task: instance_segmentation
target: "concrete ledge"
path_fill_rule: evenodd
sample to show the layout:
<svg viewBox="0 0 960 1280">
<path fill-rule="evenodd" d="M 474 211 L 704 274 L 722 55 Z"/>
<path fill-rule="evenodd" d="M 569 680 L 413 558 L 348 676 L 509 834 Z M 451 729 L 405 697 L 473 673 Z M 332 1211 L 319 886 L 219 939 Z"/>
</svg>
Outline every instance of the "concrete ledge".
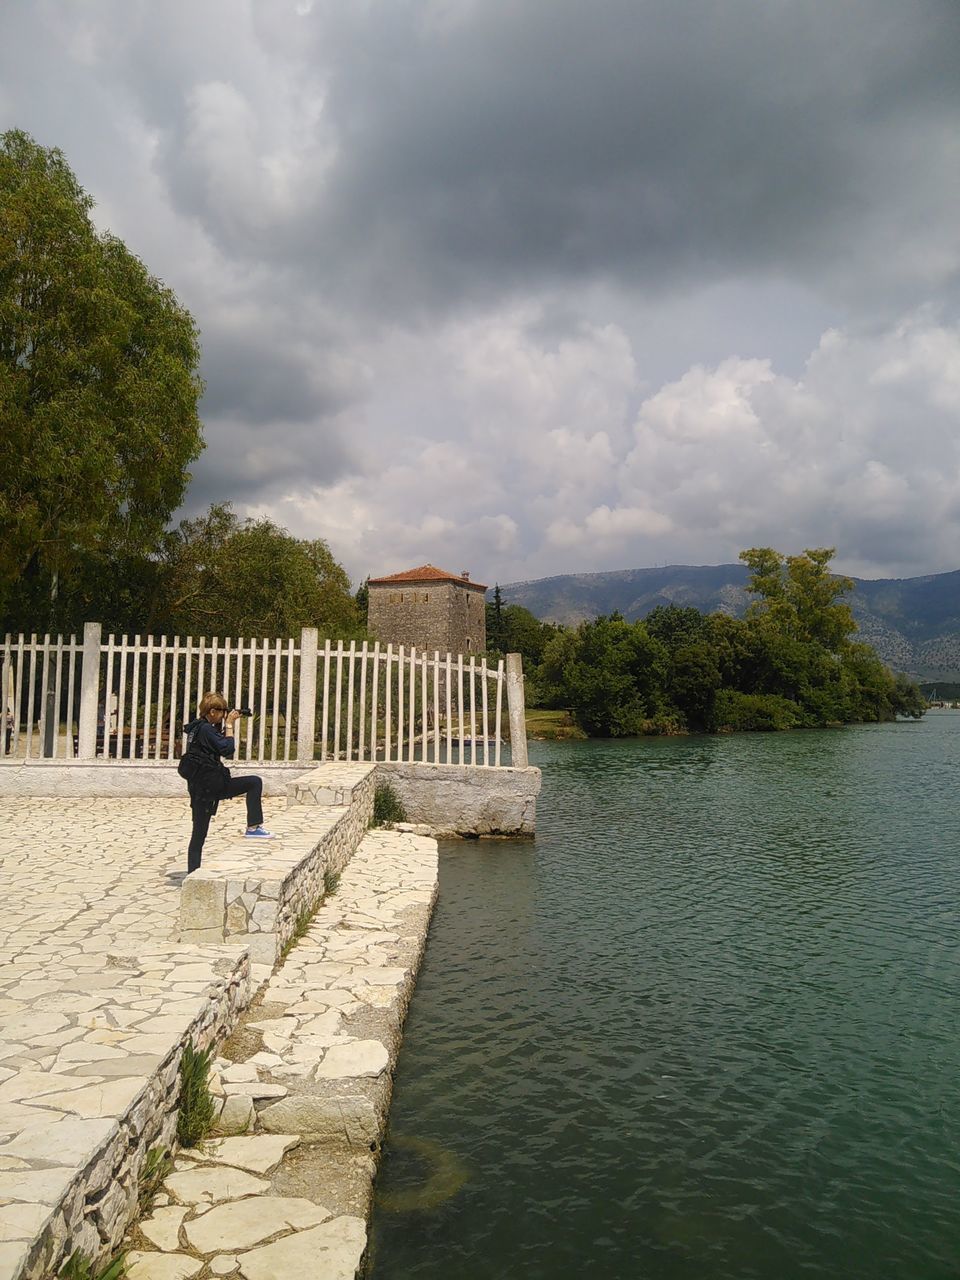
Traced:
<svg viewBox="0 0 960 1280">
<path fill-rule="evenodd" d="M 177 761 L 154 762 L 101 759 L 90 761 L 68 760 L 0 760 L 0 796 L 75 797 L 115 797 L 138 796 L 187 798 L 186 784 L 177 772 Z M 303 764 L 275 765 L 241 761 L 229 766 L 236 777 L 255 773 L 264 779 L 264 794 L 270 796 L 286 795 L 288 784 L 306 771 Z"/>
<path fill-rule="evenodd" d="M 117 1247 L 138 1207 L 141 1176 L 151 1148 L 174 1146 L 181 1054 L 187 1041 L 203 1047 L 227 1037 L 249 997 L 249 956 L 158 945 L 131 958 L 113 955 L 91 957 L 98 969 L 75 976 L 67 961 L 61 997 L 46 996 L 47 1005 L 59 1004 L 60 1031 L 52 1033 L 43 1025 L 43 1015 L 0 1020 L 3 1065 L 4 1161 L 0 1176 L 3 1231 L 0 1246 L 0 1275 L 6 1280 L 49 1280 L 73 1251 L 80 1250 L 95 1264 L 102 1264 Z M 68 1012 L 86 1003 L 70 992 L 93 991 L 93 1011 Z M 43 1057 L 29 1047 L 35 1038 Z"/>
<path fill-rule="evenodd" d="M 542 782 L 539 768 L 496 768 L 426 763 L 380 762 L 377 766 L 378 777 L 392 786 L 402 801 L 410 822 L 428 825 L 436 835 L 533 837 L 536 825 L 536 799 Z"/>
<path fill-rule="evenodd" d="M 260 842 L 239 838 L 205 860 L 200 869 L 187 877 L 181 889 L 179 936 L 181 942 L 199 944 L 225 942 L 249 946 L 252 963 L 272 966 L 295 931 L 299 918 L 312 910 L 323 894 L 326 873 L 339 874 L 349 861 L 372 818 L 375 778 L 373 765 L 353 766 L 354 777 L 348 804 L 336 806 L 302 805 L 287 810 L 283 840 Z M 300 821 L 300 831 L 293 826 L 293 819 Z"/>
</svg>

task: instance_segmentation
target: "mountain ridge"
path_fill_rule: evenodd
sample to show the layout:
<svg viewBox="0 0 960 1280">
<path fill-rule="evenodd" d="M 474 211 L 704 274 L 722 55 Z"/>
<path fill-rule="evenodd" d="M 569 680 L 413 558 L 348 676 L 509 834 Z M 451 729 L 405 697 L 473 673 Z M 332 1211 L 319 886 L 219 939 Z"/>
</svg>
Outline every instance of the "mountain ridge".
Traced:
<svg viewBox="0 0 960 1280">
<path fill-rule="evenodd" d="M 746 587 L 750 573 L 743 564 L 677 565 L 559 575 L 500 585 L 503 603 L 522 605 L 541 620 L 571 625 L 617 611 L 630 621 L 642 618 L 659 605 L 691 606 L 707 613 L 719 610 L 741 617 L 751 599 Z M 847 598 L 859 627 L 858 637 L 873 646 L 883 660 L 894 669 L 923 680 L 960 680 L 960 570 L 908 578 L 854 579 L 854 589 Z"/>
</svg>

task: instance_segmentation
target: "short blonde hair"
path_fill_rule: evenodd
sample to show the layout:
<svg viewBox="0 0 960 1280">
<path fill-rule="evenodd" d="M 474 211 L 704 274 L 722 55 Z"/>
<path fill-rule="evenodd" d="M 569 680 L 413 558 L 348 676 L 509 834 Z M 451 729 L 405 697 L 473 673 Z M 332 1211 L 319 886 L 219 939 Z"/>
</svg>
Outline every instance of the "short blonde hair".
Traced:
<svg viewBox="0 0 960 1280">
<path fill-rule="evenodd" d="M 206 717 L 209 711 L 213 709 L 222 709 L 225 713 L 229 707 L 223 695 L 217 692 L 207 692 L 201 700 L 198 709 L 198 717 L 202 719 Z"/>
</svg>

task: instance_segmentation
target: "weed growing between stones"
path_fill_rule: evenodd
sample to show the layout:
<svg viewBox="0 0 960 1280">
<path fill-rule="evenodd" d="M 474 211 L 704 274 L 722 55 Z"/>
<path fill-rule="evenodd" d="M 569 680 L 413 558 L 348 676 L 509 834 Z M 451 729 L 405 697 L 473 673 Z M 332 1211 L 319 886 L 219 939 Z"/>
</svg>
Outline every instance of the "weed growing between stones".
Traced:
<svg viewBox="0 0 960 1280">
<path fill-rule="evenodd" d="M 313 907 L 304 909 L 297 917 L 291 934 L 281 948 L 279 953 L 278 964 L 282 965 L 296 943 L 304 937 L 315 914 L 322 901 L 322 897 Z"/>
<path fill-rule="evenodd" d="M 376 787 L 374 796 L 373 815 L 371 823 L 372 827 L 389 827 L 399 822 L 406 822 L 407 816 L 404 807 L 395 789 L 389 783 L 381 783 Z"/>
<path fill-rule="evenodd" d="M 167 1176 L 173 1171 L 174 1163 L 171 1154 L 167 1148 L 158 1144 L 149 1150 L 139 1177 L 138 1199 L 141 1211 L 145 1208 L 160 1189 Z"/>
<path fill-rule="evenodd" d="M 340 881 L 340 874 L 326 869 L 324 873 L 323 882 L 323 892 L 320 898 L 312 907 L 306 908 L 300 913 L 295 922 L 292 933 L 282 947 L 279 954 L 278 965 L 282 965 L 296 943 L 304 937 L 319 908 L 325 901 L 327 897 L 335 893 Z"/>
<path fill-rule="evenodd" d="M 215 1105 L 208 1086 L 208 1072 L 213 1050 L 212 1046 L 198 1052 L 192 1043 L 188 1042 L 183 1051 L 180 1066 L 181 1085 L 177 1125 L 178 1142 L 183 1147 L 193 1147 L 199 1144 L 207 1134 L 213 1124 Z"/>
<path fill-rule="evenodd" d="M 120 1280 L 125 1274 L 125 1265 L 126 1255 L 122 1253 L 110 1261 L 105 1269 L 100 1271 L 94 1269 L 94 1264 L 87 1255 L 78 1250 L 71 1254 L 59 1273 L 60 1280 Z"/>
</svg>

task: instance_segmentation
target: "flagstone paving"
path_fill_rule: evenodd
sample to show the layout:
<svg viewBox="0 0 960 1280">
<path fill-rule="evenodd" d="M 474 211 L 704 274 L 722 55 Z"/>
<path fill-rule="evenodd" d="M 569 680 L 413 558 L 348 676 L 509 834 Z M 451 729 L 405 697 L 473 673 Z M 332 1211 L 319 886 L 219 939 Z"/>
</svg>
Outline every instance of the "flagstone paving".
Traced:
<svg viewBox="0 0 960 1280">
<path fill-rule="evenodd" d="M 117 1119 L 148 1128 L 175 1083 L 175 1069 L 160 1081 L 157 1074 L 191 1028 L 210 1027 L 213 1008 L 235 1007 L 246 999 L 247 960 L 242 948 L 185 945 L 174 942 L 191 816 L 185 799 L 0 798 L 0 864 L 3 870 L 4 907 L 0 931 L 0 1280 L 21 1274 L 31 1244 L 51 1223 L 61 1238 L 76 1235 L 91 1254 L 102 1248 L 103 1233 L 128 1216 L 137 1188 L 111 1186 L 92 1209 L 82 1198 L 60 1203 L 81 1174 L 89 1181 L 91 1163 L 131 1136 Z M 205 851 L 213 859 L 245 846 L 243 805 L 227 803 L 214 818 Z M 267 805 L 270 827 L 298 842 L 324 812 L 317 809 Z M 255 976 L 262 981 L 270 971 L 264 966 Z M 171 1138 L 169 1123 L 160 1137 Z"/>
</svg>

